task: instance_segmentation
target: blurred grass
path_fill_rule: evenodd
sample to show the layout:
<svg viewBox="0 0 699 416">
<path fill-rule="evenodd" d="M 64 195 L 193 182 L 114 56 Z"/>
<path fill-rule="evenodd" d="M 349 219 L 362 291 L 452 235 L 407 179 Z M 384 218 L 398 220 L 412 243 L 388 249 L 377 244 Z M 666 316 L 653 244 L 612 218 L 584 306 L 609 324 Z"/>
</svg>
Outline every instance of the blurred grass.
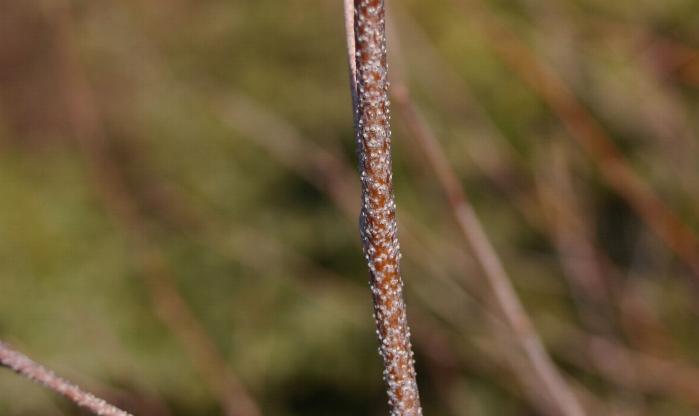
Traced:
<svg viewBox="0 0 699 416">
<path fill-rule="evenodd" d="M 340 2 L 210 1 L 71 2 L 70 37 L 96 103 L 110 147 L 154 239 L 172 265 L 177 286 L 242 381 L 268 415 L 329 415 L 384 414 L 385 408 L 364 266 L 354 220 L 348 220 L 326 195 L 284 165 L 246 133 L 231 128 L 221 105 L 229 97 L 245 96 L 294 127 L 305 139 L 333 152 L 353 168 L 354 146 Z M 155 315 L 127 234 L 105 209 L 69 121 L 71 91 L 57 42 L 51 2 L 2 0 L 0 8 L 0 337 L 64 374 L 146 415 L 149 401 L 162 402 L 172 415 L 213 415 L 222 412 L 176 340 Z M 550 147 L 563 141 L 578 197 L 584 201 L 595 245 L 621 272 L 609 275 L 626 295 L 637 297 L 673 342 L 668 350 L 647 350 L 642 325 L 626 315 L 623 300 L 612 306 L 619 320 L 630 319 L 630 334 L 613 321 L 614 337 L 627 347 L 695 366 L 697 361 L 696 300 L 691 275 L 601 180 L 591 164 L 570 141 L 553 112 L 500 61 L 471 21 L 448 1 L 394 3 L 402 60 L 396 61 L 448 153 L 526 305 L 564 371 L 598 398 L 605 414 L 691 415 L 698 405 L 642 384 L 619 387 L 588 364 L 580 368 L 566 361 L 560 324 L 587 330 L 579 318 L 554 245 L 547 234 L 528 223 L 513 199 L 537 196 L 528 182 L 546 166 Z M 530 1 L 489 3 L 490 11 L 509 26 L 561 75 L 624 151 L 624 156 L 683 219 L 697 230 L 697 92 L 666 70 L 654 36 L 699 48 L 696 1 Z M 417 359 L 426 415 L 513 415 L 540 414 L 506 361 L 488 353 L 501 343 L 485 322 L 488 297 L 465 298 L 424 267 L 429 262 L 447 279 L 481 279 L 453 226 L 446 205 L 407 130 L 395 116 L 395 175 L 399 214 L 411 219 L 410 230 L 427 249 L 406 251 L 404 266 L 410 317 L 421 329 L 415 331 Z M 6 415 L 77 414 L 73 407 L 4 371 L 0 375 L 0 413 Z M 205 224 L 203 230 L 181 223 L 191 213 Z M 459 325 L 454 326 L 430 304 L 446 308 Z M 501 177 L 510 188 L 498 191 L 491 178 Z M 548 215 L 535 202 L 534 211 L 546 221 Z M 434 49 L 412 39 L 423 34 Z M 604 31 L 600 22 L 626 29 Z"/>
</svg>

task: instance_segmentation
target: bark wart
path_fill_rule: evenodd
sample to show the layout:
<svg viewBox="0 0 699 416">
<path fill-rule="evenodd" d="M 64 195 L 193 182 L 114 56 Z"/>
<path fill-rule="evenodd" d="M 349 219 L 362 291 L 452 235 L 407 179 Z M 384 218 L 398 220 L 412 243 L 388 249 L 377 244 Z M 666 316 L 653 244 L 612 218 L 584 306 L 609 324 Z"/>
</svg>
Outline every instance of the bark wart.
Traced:
<svg viewBox="0 0 699 416">
<path fill-rule="evenodd" d="M 385 14 L 384 0 L 355 0 L 351 11 L 353 24 L 348 24 L 348 30 L 353 29 L 354 36 L 348 36 L 356 137 L 361 187 L 360 233 L 366 258 L 370 272 L 370 285 L 374 302 L 374 313 L 380 345 L 379 351 L 384 363 L 384 379 L 386 383 L 391 416 L 413 416 L 422 415 L 413 356 L 399 264 L 401 255 L 397 234 L 396 209 L 392 181 L 391 139 L 386 53 Z"/>
</svg>

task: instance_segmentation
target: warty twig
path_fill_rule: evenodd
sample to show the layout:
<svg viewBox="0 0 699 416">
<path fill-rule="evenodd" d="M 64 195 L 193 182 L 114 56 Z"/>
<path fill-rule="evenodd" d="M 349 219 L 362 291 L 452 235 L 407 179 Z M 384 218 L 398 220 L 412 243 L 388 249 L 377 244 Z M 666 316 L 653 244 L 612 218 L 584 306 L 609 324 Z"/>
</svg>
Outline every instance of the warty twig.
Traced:
<svg viewBox="0 0 699 416">
<path fill-rule="evenodd" d="M 345 0 L 346 14 L 347 30 L 355 127 L 361 184 L 360 232 L 371 276 L 370 283 L 374 301 L 374 312 L 380 344 L 380 353 L 384 363 L 384 377 L 389 398 L 390 414 L 396 416 L 416 416 L 422 414 L 417 383 L 399 265 L 400 257 L 392 180 L 391 145 L 386 53 L 385 13 L 384 0 L 355 0 L 352 8 Z"/>
<path fill-rule="evenodd" d="M 35 362 L 25 355 L 12 349 L 6 344 L 0 341 L 0 366 L 6 367 L 23 376 L 42 385 L 67 398 L 79 406 L 89 410 L 96 415 L 107 416 L 131 416 L 131 414 L 126 412 L 87 392 L 70 382 L 58 376 L 52 371 L 45 367 Z"/>
</svg>

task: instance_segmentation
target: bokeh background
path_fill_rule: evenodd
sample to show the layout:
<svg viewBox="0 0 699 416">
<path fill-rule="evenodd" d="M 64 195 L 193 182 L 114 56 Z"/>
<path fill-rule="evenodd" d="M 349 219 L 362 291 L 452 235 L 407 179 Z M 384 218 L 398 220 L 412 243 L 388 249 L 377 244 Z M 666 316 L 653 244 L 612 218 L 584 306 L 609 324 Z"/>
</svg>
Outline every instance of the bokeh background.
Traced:
<svg viewBox="0 0 699 416">
<path fill-rule="evenodd" d="M 138 415 L 249 415 L 255 405 L 266 415 L 381 415 L 387 413 L 367 280 L 357 231 L 358 191 L 341 1 L 146 0 L 142 1 L 0 0 L 0 338 L 73 380 Z M 395 183 L 408 308 L 426 415 L 556 415 L 549 397 L 509 329 L 466 242 L 412 127 L 417 116 L 432 130 L 446 154 L 552 358 L 590 415 L 692 415 L 699 409 L 699 259 L 695 237 L 699 228 L 699 2 L 692 0 L 444 0 L 426 1 L 390 1 L 390 60 L 394 85 L 409 88 L 416 114 L 393 105 Z M 0 373 L 0 415 L 81 415 L 72 404 L 5 370 Z"/>
</svg>

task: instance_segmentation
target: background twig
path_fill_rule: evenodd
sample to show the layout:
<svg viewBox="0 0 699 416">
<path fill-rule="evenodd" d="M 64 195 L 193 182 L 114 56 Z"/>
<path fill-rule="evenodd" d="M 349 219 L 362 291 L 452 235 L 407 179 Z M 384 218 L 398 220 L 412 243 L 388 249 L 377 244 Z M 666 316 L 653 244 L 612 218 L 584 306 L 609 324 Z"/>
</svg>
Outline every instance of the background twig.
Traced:
<svg viewBox="0 0 699 416">
<path fill-rule="evenodd" d="M 458 180 L 437 140 L 423 121 L 412 104 L 405 86 L 398 84 L 395 89 L 394 96 L 403 117 L 419 143 L 437 177 L 440 186 L 446 195 L 460 230 L 468 243 L 493 292 L 495 300 L 525 353 L 548 391 L 552 401 L 556 403 L 561 414 L 570 415 L 584 415 L 585 413 L 552 361 L 513 287 L 505 269 L 461 187 Z"/>
<path fill-rule="evenodd" d="M 85 391 L 68 381 L 58 376 L 50 370 L 43 366 L 33 361 L 25 355 L 12 349 L 0 340 L 0 365 L 8 368 L 19 374 L 40 384 L 67 398 L 79 406 L 89 410 L 95 414 L 103 416 L 130 416 L 130 414 Z"/>
</svg>

